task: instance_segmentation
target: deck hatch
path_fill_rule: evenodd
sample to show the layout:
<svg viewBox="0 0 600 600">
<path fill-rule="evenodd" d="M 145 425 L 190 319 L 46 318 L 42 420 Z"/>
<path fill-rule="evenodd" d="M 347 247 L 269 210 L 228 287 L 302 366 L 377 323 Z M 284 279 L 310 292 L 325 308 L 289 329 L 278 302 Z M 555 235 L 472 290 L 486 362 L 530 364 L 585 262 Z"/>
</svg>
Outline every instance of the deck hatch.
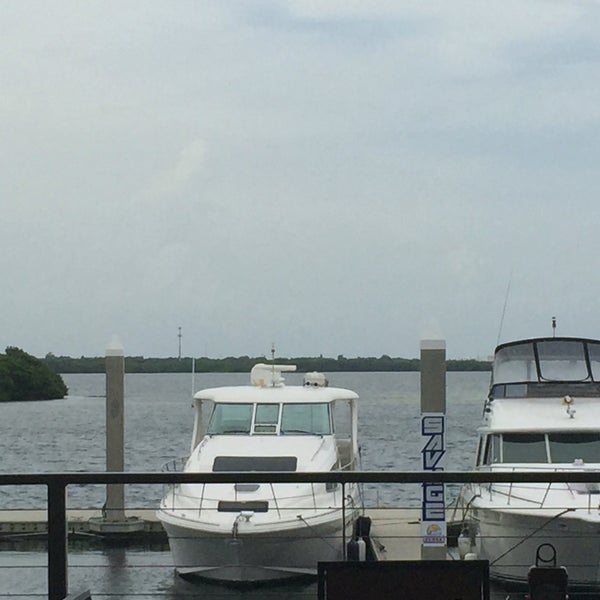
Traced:
<svg viewBox="0 0 600 600">
<path fill-rule="evenodd" d="M 292 472 L 297 470 L 297 457 L 293 456 L 270 456 L 266 457 L 254 456 L 218 456 L 214 458 L 213 467 L 213 472 L 233 472 L 256 471 L 275 472 L 279 471 Z"/>
<path fill-rule="evenodd" d="M 268 501 L 219 501 L 218 506 L 218 512 L 239 512 L 243 511 L 264 512 L 268 512 Z"/>
</svg>

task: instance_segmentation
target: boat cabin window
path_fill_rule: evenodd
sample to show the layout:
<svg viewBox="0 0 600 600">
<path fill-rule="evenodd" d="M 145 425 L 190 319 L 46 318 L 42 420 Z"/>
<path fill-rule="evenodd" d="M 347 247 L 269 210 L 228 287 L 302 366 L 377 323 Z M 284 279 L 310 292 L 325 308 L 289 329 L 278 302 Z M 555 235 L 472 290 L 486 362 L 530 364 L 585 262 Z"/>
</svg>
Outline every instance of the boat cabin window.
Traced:
<svg viewBox="0 0 600 600">
<path fill-rule="evenodd" d="M 476 458 L 476 465 L 480 465 L 483 464 L 483 460 L 485 444 L 485 438 L 480 437 L 478 441 L 477 447 Z"/>
<path fill-rule="evenodd" d="M 600 463 L 600 433 L 567 432 L 563 433 L 552 433 L 548 434 L 550 448 L 551 462 L 556 463 L 572 463 L 577 460 L 581 460 L 586 463 Z"/>
<path fill-rule="evenodd" d="M 279 420 L 280 404 L 257 404 L 256 407 L 253 433 L 273 434 L 277 433 L 277 427 Z"/>
<path fill-rule="evenodd" d="M 592 377 L 595 381 L 600 381 L 600 344 L 594 343 L 589 342 L 587 345 L 591 371 Z"/>
<path fill-rule="evenodd" d="M 352 400 L 336 400 L 333 406 L 333 415 L 334 430 L 338 439 L 345 439 L 349 440 L 352 436 Z"/>
<path fill-rule="evenodd" d="M 326 435 L 331 434 L 331 428 L 329 408 L 329 403 L 308 403 L 304 404 L 287 404 L 283 405 L 281 424 L 281 434 L 303 434 Z"/>
<path fill-rule="evenodd" d="M 546 443 L 544 434 L 531 434 L 511 433 L 502 435 L 502 463 L 548 463 L 546 447 Z"/>
<path fill-rule="evenodd" d="M 584 349 L 584 345 L 579 341 L 548 341 L 544 342 L 540 341 L 537 345 L 540 369 L 540 379 L 547 381 L 582 381 L 588 379 L 588 373 Z"/>
<path fill-rule="evenodd" d="M 497 397 L 503 397 L 500 393 L 505 392 L 505 397 L 510 397 L 508 385 L 505 390 L 500 389 L 501 384 L 544 384 L 594 382 L 600 382 L 600 342 L 580 339 L 561 339 L 549 338 L 516 343 L 498 347 L 494 359 L 492 381 L 493 388 L 498 389 Z"/>
<path fill-rule="evenodd" d="M 600 432 L 557 432 L 548 434 L 536 433 L 515 433 L 493 434 L 487 436 L 483 464 L 487 465 L 501 463 L 555 463 L 572 464 L 579 460 L 585 463 L 600 463 Z"/>
<path fill-rule="evenodd" d="M 504 347 L 496 353 L 494 361 L 493 384 L 504 383 L 534 381 L 538 381 L 536 362 L 535 360 L 534 347 L 532 343 L 528 343 Z"/>
<path fill-rule="evenodd" d="M 516 383 L 512 384 L 504 384 L 494 385 L 492 389 L 492 396 L 495 398 L 523 398 L 528 396 L 528 385 L 525 383 Z"/>
<path fill-rule="evenodd" d="M 294 403 L 290 404 L 266 403 L 253 404 L 249 403 L 215 403 L 207 431 L 207 435 L 242 434 L 275 435 L 279 433 L 285 434 L 329 435 L 332 431 L 329 403 Z"/>
<path fill-rule="evenodd" d="M 211 417 L 207 432 L 209 435 L 222 434 L 249 434 L 251 427 L 253 408 L 253 404 L 244 404 L 216 403 Z"/>
<path fill-rule="evenodd" d="M 501 437 L 498 435 L 488 435 L 486 439 L 485 445 L 484 460 L 484 464 L 488 465 L 502 462 L 501 453 Z"/>
</svg>

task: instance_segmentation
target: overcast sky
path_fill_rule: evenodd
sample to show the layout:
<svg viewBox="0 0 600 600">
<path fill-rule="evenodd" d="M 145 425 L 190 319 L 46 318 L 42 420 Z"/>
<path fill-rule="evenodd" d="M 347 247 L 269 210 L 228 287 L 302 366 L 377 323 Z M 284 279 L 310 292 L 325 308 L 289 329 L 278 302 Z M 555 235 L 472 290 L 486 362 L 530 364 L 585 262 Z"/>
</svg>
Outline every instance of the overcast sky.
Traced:
<svg viewBox="0 0 600 600">
<path fill-rule="evenodd" d="M 35 355 L 101 356 L 115 333 L 128 355 L 177 356 L 179 326 L 183 327 L 182 354 L 195 356 L 268 355 L 273 341 L 279 355 L 418 356 L 421 338 L 445 337 L 449 357 L 487 357 L 499 341 L 551 334 L 551 316 L 558 316 L 558 334 L 600 338 L 600 3 L 592 0 L 364 1 L 341 0 L 187 1 L 4 1 L 0 16 L 0 349 L 16 345 Z"/>
</svg>

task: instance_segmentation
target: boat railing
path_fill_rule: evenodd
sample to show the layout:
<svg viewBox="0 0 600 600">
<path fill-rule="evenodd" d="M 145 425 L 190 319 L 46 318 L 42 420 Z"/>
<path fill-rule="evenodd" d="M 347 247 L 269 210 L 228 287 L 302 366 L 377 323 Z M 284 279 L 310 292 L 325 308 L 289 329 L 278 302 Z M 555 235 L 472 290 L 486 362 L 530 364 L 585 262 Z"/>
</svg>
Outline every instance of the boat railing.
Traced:
<svg viewBox="0 0 600 600">
<path fill-rule="evenodd" d="M 168 473 L 183 472 L 184 469 L 187 462 L 187 457 L 178 457 L 167 462 L 161 467 L 161 471 Z M 168 496 L 169 492 L 173 492 L 176 486 L 171 485 L 167 484 L 163 484 L 162 497 Z"/>
<path fill-rule="evenodd" d="M 262 482 L 268 486 L 270 493 L 264 500 L 272 501 L 274 509 L 280 519 L 289 517 L 289 511 L 293 509 L 288 504 L 292 498 L 295 502 L 293 510 L 310 503 L 315 513 L 321 510 L 319 502 L 325 493 L 333 492 L 332 506 L 338 510 L 342 507 L 343 497 L 339 483 L 329 483 L 321 484 L 321 490 L 312 482 L 306 482 L 305 493 L 298 493 L 297 486 L 289 487 L 290 484 L 275 484 L 271 482 Z M 194 510 L 199 519 L 204 512 L 217 510 L 218 501 L 221 497 L 216 498 L 207 493 L 207 484 L 201 484 L 201 490 L 199 495 L 197 489 L 189 493 L 179 484 L 165 484 L 168 491 L 163 494 L 164 502 L 164 508 L 173 512 Z M 243 499 L 243 493 L 236 492 L 236 500 Z M 183 472 L 180 470 L 164 471 L 166 472 Z M 349 484 L 350 489 L 357 484 Z M 352 492 L 352 488 L 347 491 Z"/>
<path fill-rule="evenodd" d="M 167 462 L 162 466 L 161 471 L 164 472 L 182 472 L 188 459 L 185 457 L 178 457 Z"/>
<path fill-rule="evenodd" d="M 593 468 L 582 468 L 578 464 L 572 467 L 564 466 L 551 468 L 528 465 L 526 470 L 522 467 L 510 467 L 492 468 L 489 472 L 497 473 L 501 472 L 514 473 L 530 472 L 551 473 L 582 473 L 595 474 L 596 481 L 581 483 L 577 482 L 573 483 L 568 481 L 560 482 L 546 482 L 543 486 L 536 485 L 536 489 L 543 491 L 541 499 L 536 499 L 517 492 L 523 489 L 522 485 L 515 490 L 515 484 L 520 482 L 510 481 L 506 491 L 506 484 L 490 483 L 485 484 L 491 501 L 496 496 L 506 496 L 506 505 L 511 505 L 511 501 L 516 500 L 527 503 L 538 508 L 546 508 L 549 494 L 551 490 L 565 489 L 569 491 L 573 499 L 587 498 L 587 510 L 590 514 L 595 500 L 599 500 L 600 488 L 600 470 Z"/>
</svg>

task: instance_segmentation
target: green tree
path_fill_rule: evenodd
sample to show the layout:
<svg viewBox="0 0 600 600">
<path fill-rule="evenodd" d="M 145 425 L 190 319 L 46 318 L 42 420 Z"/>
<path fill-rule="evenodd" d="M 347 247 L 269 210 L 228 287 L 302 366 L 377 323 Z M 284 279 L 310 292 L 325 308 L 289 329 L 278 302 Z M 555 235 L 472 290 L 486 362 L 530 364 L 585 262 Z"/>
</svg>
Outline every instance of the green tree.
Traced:
<svg viewBox="0 0 600 600">
<path fill-rule="evenodd" d="M 68 390 L 61 376 L 53 372 L 45 363 L 16 347 L 7 347 L 5 353 L 0 355 L 0 401 L 17 401 L 46 400 L 62 398 L 67 394 Z"/>
</svg>

